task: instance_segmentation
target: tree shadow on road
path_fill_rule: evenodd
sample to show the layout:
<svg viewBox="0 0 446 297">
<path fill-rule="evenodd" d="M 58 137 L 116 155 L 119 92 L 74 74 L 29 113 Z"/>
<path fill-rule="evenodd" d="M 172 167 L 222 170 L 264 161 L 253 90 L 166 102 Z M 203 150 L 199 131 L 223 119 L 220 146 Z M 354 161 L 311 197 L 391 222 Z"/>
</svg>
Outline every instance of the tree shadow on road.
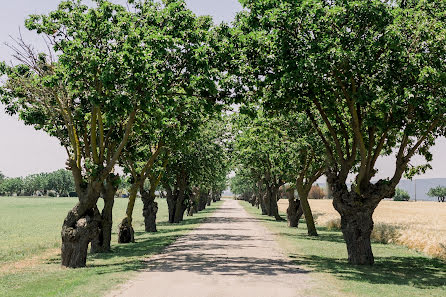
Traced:
<svg viewBox="0 0 446 297">
<path fill-rule="evenodd" d="M 186 253 L 163 255 L 163 258 L 148 261 L 147 266 L 151 272 L 166 272 L 183 271 L 194 272 L 207 275 L 216 273 L 224 275 L 235 275 L 239 276 L 254 275 L 267 275 L 271 276 L 289 274 L 305 274 L 309 272 L 299 268 L 291 261 L 280 259 L 269 259 L 253 257 L 232 257 L 228 258 L 223 255 L 209 254 L 203 254 L 199 255 L 190 253 Z"/>
</svg>

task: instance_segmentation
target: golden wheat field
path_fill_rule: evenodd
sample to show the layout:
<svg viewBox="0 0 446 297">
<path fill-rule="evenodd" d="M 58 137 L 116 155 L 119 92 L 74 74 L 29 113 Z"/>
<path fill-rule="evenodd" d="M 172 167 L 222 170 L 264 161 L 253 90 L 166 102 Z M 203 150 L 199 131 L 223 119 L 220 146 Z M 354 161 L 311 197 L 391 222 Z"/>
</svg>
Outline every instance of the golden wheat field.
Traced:
<svg viewBox="0 0 446 297">
<path fill-rule="evenodd" d="M 373 217 L 375 224 L 372 238 L 376 241 L 384 243 L 394 243 L 406 246 L 424 253 L 431 256 L 446 259 L 446 203 L 430 202 L 406 202 L 382 201 L 376 209 Z M 323 226 L 334 229 L 340 229 L 340 216 L 333 207 L 331 200 L 310 200 L 310 204 L 317 224 Z M 279 209 L 285 213 L 288 206 L 288 200 L 281 199 L 279 202 Z"/>
</svg>

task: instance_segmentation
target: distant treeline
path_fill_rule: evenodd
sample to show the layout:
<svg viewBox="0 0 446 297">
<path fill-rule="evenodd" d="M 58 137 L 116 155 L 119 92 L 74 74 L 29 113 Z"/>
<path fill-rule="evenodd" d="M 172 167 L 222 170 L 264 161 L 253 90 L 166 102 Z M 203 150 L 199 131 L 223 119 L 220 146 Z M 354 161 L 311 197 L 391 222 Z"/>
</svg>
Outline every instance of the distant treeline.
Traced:
<svg viewBox="0 0 446 297">
<path fill-rule="evenodd" d="M 0 172 L 0 196 L 11 196 L 15 195 L 20 196 L 59 196 L 63 197 L 72 196 L 76 196 L 73 177 L 71 172 L 64 169 L 61 169 L 56 171 L 48 173 L 42 173 L 29 175 L 25 177 L 10 178 L 6 177 Z"/>
</svg>

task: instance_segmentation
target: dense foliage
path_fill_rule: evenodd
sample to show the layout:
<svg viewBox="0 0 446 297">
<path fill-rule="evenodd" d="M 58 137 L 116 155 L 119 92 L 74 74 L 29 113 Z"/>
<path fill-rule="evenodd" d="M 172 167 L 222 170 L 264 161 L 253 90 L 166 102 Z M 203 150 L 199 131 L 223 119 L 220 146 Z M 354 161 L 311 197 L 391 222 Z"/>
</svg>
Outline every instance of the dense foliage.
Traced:
<svg viewBox="0 0 446 297">
<path fill-rule="evenodd" d="M 394 201 L 408 201 L 410 200 L 410 196 L 407 191 L 404 190 L 399 188 L 396 188 L 395 190 L 395 194 L 393 198 Z"/>
<path fill-rule="evenodd" d="M 23 178 L 7 178 L 3 176 L 0 179 L 0 194 L 8 195 L 37 196 L 54 196 L 67 197 L 75 191 L 74 186 L 74 181 L 71 172 L 61 169 L 56 171 L 48 173 L 43 173 L 30 175 Z"/>
<path fill-rule="evenodd" d="M 33 47 L 18 39 L 15 51 L 16 65 L 0 64 L 0 74 L 6 78 L 0 89 L 0 99 L 9 114 L 18 114 L 22 121 L 57 138 L 68 153 L 67 167 L 72 171 L 74 187 L 79 197 L 78 203 L 68 214 L 62 227 L 62 265 L 70 267 L 85 267 L 89 242 L 95 252 L 109 251 L 114 198 L 122 179 L 116 172 L 117 165 L 123 167 L 129 192 L 128 208 L 119 229 L 119 243 L 134 241 L 132 217 L 138 192 L 143 200 L 146 231 L 156 232 L 156 189 L 167 198 L 170 223 L 179 223 L 186 212 L 190 215 L 217 200 L 227 185 L 227 175 L 232 169 L 236 175 L 230 180 L 233 192 L 261 208 L 263 213 L 281 220 L 276 201 L 285 196 L 289 201 L 287 216 L 289 225 L 295 228 L 304 213 L 309 235 L 317 235 L 308 197 L 315 182 L 324 174 L 327 178 L 329 195 L 341 217 L 341 225 L 350 263 L 372 265 L 374 261 L 370 240 L 373 224 L 372 214 L 382 199 L 402 194 L 396 187 L 404 174 L 409 177 L 430 169 L 431 149 L 437 138 L 446 133 L 446 2 L 425 0 L 383 2 L 379 0 L 334 1 L 318 0 L 299 1 L 289 0 L 240 0 L 245 9 L 239 13 L 233 25 L 214 25 L 210 17 L 198 17 L 189 10 L 183 0 L 146 1 L 129 1 L 128 8 L 105 0 L 95 0 L 91 7 L 78 0 L 66 0 L 50 14 L 29 16 L 25 27 L 46 37 L 51 45 L 49 53 L 34 53 Z M 44 182 L 45 177 L 38 175 L 23 179 L 6 179 L 2 183 L 9 193 L 37 193 L 51 188 L 60 194 L 69 191 L 57 185 L 69 183 L 61 172 L 56 183 Z M 381 155 L 395 155 L 395 171 L 376 182 L 376 162 Z M 425 165 L 412 166 L 410 161 L 414 155 L 424 156 Z M 104 199 L 104 209 L 98 210 L 98 199 Z M 430 194 L 441 198 L 440 188 Z M 354 176 L 353 186 L 347 183 L 348 176 Z"/>
<path fill-rule="evenodd" d="M 445 62 L 446 44 L 445 1 L 406 1 L 394 3 L 379 1 L 325 1 L 321 0 L 301 1 L 258 1 L 244 0 L 246 10 L 239 15 L 233 38 L 241 49 L 235 63 L 240 74 L 245 98 L 256 102 L 260 97 L 265 108 L 283 113 L 293 110 L 303 111 L 316 129 L 320 142 L 324 145 L 327 164 L 326 174 L 333 193 L 333 205 L 341 216 L 343 234 L 347 244 L 350 262 L 354 264 L 373 264 L 373 256 L 370 243 L 370 235 L 373 228 L 372 212 L 383 198 L 393 196 L 395 189 L 404 173 L 409 176 L 426 171 L 432 158 L 429 148 L 434 144 L 437 137 L 443 134 L 445 125 L 446 103 Z M 391 154 L 396 151 L 395 171 L 387 178 L 371 182 L 377 173 L 376 162 L 379 156 Z M 413 167 L 409 160 L 417 154 L 425 157 L 427 164 Z M 352 189 L 346 185 L 349 174 L 356 175 Z"/>
<path fill-rule="evenodd" d="M 438 186 L 437 187 L 431 188 L 427 194 L 431 197 L 436 197 L 438 200 L 438 202 L 445 202 L 446 196 L 446 187 Z"/>
</svg>

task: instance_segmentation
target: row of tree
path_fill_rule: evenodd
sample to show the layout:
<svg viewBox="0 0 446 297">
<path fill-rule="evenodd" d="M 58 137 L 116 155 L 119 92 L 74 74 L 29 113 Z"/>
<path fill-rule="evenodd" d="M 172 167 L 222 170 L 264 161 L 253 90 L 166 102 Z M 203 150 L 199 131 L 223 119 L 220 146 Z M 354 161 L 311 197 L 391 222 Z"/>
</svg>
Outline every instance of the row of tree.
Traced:
<svg viewBox="0 0 446 297">
<path fill-rule="evenodd" d="M 188 206 L 187 197 L 218 196 L 228 170 L 225 148 L 229 146 L 238 181 L 234 181 L 255 196 L 265 213 L 280 219 L 276 202 L 280 188 L 284 186 L 292 207 L 289 216 L 302 209 L 305 214 L 310 235 L 317 235 L 307 197 L 313 183 L 324 173 L 327 177 L 335 209 L 340 213 L 342 230 L 351 264 L 374 264 L 370 240 L 373 211 L 384 197 L 391 197 L 404 173 L 410 176 L 427 169 L 429 165 L 415 167 L 409 162 L 415 154 L 423 155 L 428 163 L 432 158 L 429 149 L 445 131 L 446 97 L 446 2 L 419 0 L 385 2 L 377 0 L 339 1 L 312 0 L 308 1 L 242 0 L 243 9 L 232 26 L 222 24 L 216 27 L 209 17 L 196 17 L 186 6 L 184 0 L 130 1 L 128 8 L 100 0 L 92 8 L 74 0 L 62 1 L 57 10 L 45 15 L 33 15 L 26 22 L 27 28 L 45 36 L 54 50 L 47 54 L 35 54 L 29 46 L 19 38 L 15 56 L 21 63 L 15 67 L 1 64 L 0 73 L 7 78 L 1 89 L 1 100 L 11 114 L 19 114 L 23 121 L 59 139 L 69 155 L 67 166 L 72 172 L 79 201 L 64 220 L 62 232 L 62 264 L 69 267 L 85 266 L 88 244 L 97 237 L 101 251 L 109 249 L 113 197 L 120 180 L 113 170 L 119 164 L 132 176 L 129 203 L 126 215 L 120 225 L 120 242 L 133 240 L 132 215 L 137 192 L 142 196 L 149 227 L 156 209 L 153 192 L 160 183 L 166 189 L 170 222 L 180 222 Z M 378 156 L 396 154 L 394 175 L 373 183 Z M 224 107 L 239 102 L 239 113 L 225 122 Z M 97 200 L 102 197 L 105 202 L 104 210 L 98 211 Z M 355 177 L 353 186 L 347 186 L 347 179 L 352 173 Z M 222 127 L 230 126 L 230 136 Z M 148 180 L 150 189 L 143 188 Z"/>
<path fill-rule="evenodd" d="M 26 22 L 27 28 L 45 36 L 52 50 L 45 54 L 36 53 L 21 39 L 16 40 L 15 58 L 21 63 L 15 66 L 1 65 L 1 73 L 8 77 L 1 90 L 1 100 L 10 114 L 19 114 L 21 120 L 57 138 L 68 153 L 67 167 L 73 174 L 78 203 L 69 212 L 63 223 L 62 232 L 62 265 L 69 267 L 84 267 L 90 242 L 94 252 L 110 251 L 110 245 L 114 199 L 121 180 L 114 168 L 119 165 L 131 176 L 128 205 L 125 216 L 119 226 L 119 243 L 134 241 L 132 218 L 136 198 L 139 191 L 144 203 L 143 213 L 147 231 L 155 231 L 157 207 L 155 191 L 161 183 L 166 190 L 170 222 L 175 223 L 182 221 L 185 211 L 190 209 L 189 213 L 204 208 L 202 200 L 211 197 L 216 201 L 225 187 L 227 165 L 223 137 L 226 125 L 220 114 L 224 103 L 220 100 L 219 85 L 221 72 L 215 70 L 224 63 L 216 52 L 224 45 L 209 17 L 197 17 L 188 9 L 183 1 L 129 1 L 128 8 L 102 0 L 96 0 L 95 7 L 89 7 L 80 1 L 61 1 L 58 9 L 46 15 L 32 15 Z M 100 198 L 104 200 L 103 210 L 98 209 L 97 203 Z"/>
<path fill-rule="evenodd" d="M 429 168 L 432 155 L 429 150 L 437 138 L 445 134 L 446 92 L 446 2 L 418 0 L 408 1 L 328 1 L 320 0 L 302 1 L 244 0 L 245 11 L 239 14 L 231 35 L 232 41 L 238 50 L 232 60 L 238 72 L 232 72 L 237 76 L 236 89 L 245 102 L 237 121 L 242 123 L 237 129 L 235 146 L 237 174 L 233 184 L 240 186 L 235 192 L 256 196 L 265 213 L 280 219 L 277 210 L 278 191 L 282 185 L 289 185 L 290 208 L 288 213 L 294 216 L 297 203 L 293 195 L 296 188 L 306 219 L 310 235 L 316 235 L 307 198 L 308 188 L 322 173 L 327 176 L 334 207 L 341 215 L 341 227 L 347 247 L 349 262 L 353 264 L 374 264 L 370 240 L 373 225 L 372 214 L 382 199 L 394 196 L 395 189 L 404 174 L 410 177 Z M 395 170 L 389 177 L 376 180 L 376 162 L 380 155 L 395 155 Z M 413 166 L 410 161 L 415 154 L 425 157 L 426 165 Z M 346 182 L 354 177 L 353 186 Z"/>
<path fill-rule="evenodd" d="M 8 178 L 0 173 L 0 196 L 4 195 L 31 196 L 39 195 L 68 197 L 72 193 L 74 192 L 74 181 L 71 172 L 62 169 L 49 173 L 32 174 L 23 178 L 20 177 L 16 178 Z"/>
</svg>

